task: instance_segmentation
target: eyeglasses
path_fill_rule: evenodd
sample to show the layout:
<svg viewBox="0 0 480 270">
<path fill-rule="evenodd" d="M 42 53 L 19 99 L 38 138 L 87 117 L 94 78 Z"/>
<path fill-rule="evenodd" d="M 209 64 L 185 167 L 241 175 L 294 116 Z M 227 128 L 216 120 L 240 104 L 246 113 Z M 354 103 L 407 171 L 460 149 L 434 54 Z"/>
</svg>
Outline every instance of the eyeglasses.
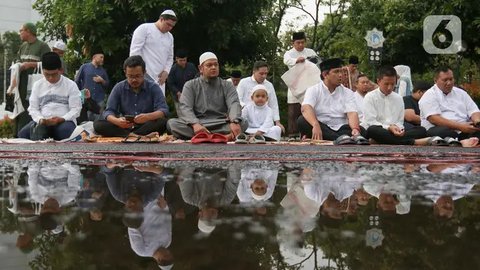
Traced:
<svg viewBox="0 0 480 270">
<path fill-rule="evenodd" d="M 55 78 L 59 76 L 61 74 L 58 72 L 50 73 L 43 71 L 43 74 L 45 78 Z"/>
<path fill-rule="evenodd" d="M 145 76 L 142 74 L 132 75 L 126 74 L 126 78 L 129 80 L 139 80 Z"/>
</svg>

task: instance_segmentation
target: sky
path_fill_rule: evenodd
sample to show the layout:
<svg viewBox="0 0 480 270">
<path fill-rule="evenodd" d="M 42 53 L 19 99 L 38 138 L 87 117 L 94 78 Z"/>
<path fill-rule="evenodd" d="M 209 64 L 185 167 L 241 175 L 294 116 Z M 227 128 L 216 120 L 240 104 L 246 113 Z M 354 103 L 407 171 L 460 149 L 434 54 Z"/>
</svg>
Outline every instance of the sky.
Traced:
<svg viewBox="0 0 480 270">
<path fill-rule="evenodd" d="M 289 8 L 287 10 L 282 23 L 281 32 L 284 32 L 290 29 L 291 24 L 295 30 L 303 30 L 305 26 L 309 24 L 313 26 L 313 19 L 304 12 L 296 8 Z M 313 15 L 315 14 L 315 0 L 303 0 L 302 2 L 306 10 Z M 321 6 L 319 14 L 320 20 L 321 22 L 325 18 L 325 14 L 329 12 L 329 6 Z"/>
</svg>

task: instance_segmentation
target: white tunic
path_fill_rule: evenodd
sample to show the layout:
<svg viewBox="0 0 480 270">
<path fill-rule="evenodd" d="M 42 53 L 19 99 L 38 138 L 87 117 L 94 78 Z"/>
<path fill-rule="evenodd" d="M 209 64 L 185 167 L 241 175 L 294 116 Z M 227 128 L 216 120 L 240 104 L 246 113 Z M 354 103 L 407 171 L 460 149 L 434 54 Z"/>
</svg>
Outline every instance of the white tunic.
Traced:
<svg viewBox="0 0 480 270">
<path fill-rule="evenodd" d="M 157 199 L 144 206 L 144 220 L 142 224 L 138 229 L 132 228 L 128 228 L 128 234 L 132 250 L 138 255 L 144 257 L 153 257 L 153 255 L 158 248 L 162 247 L 166 248 L 170 246 L 172 238 L 172 218 L 167 206 L 164 210 L 158 206 Z"/>
<path fill-rule="evenodd" d="M 318 121 L 329 126 L 332 130 L 337 130 L 342 126 L 348 123 L 347 118 L 347 112 L 357 112 L 357 108 L 353 91 L 341 85 L 339 86 L 331 93 L 322 80 L 320 83 L 307 89 L 305 95 L 302 105 L 310 105 L 314 110 Z"/>
<path fill-rule="evenodd" d="M 371 126 L 380 125 L 385 129 L 389 130 L 388 129 L 390 125 L 395 125 L 403 130 L 404 126 L 404 106 L 403 99 L 398 93 L 393 92 L 386 97 L 378 88 L 368 93 L 367 93 L 364 99 L 364 123 L 367 128 Z"/>
<path fill-rule="evenodd" d="M 133 34 L 130 49 L 130 56 L 137 55 L 141 55 L 146 64 L 146 72 L 154 81 L 158 81 L 159 74 L 163 71 L 169 73 L 173 63 L 174 38 L 171 32 L 163 33 L 156 27 L 155 23 L 144 23 L 137 27 Z M 164 94 L 165 94 L 165 85 L 160 85 Z"/>
<path fill-rule="evenodd" d="M 289 69 L 295 66 L 297 59 L 300 57 L 308 58 L 309 57 L 317 57 L 317 54 L 312 49 L 308 48 L 303 48 L 305 49 L 299 52 L 294 48 L 293 48 L 289 50 L 284 54 L 284 64 L 288 66 Z M 301 102 L 296 98 L 295 97 L 289 89 L 288 92 L 287 100 L 288 104 L 299 103 Z"/>
<path fill-rule="evenodd" d="M 361 95 L 357 92 L 354 93 L 355 98 L 355 102 L 357 107 L 357 111 L 361 127 L 362 126 L 364 126 L 363 112 L 364 110 L 364 96 Z"/>
<path fill-rule="evenodd" d="M 65 119 L 65 121 L 72 121 L 76 124 L 76 119 L 80 114 L 82 107 L 80 96 L 80 92 L 76 83 L 68 78 L 61 76 L 59 81 L 53 84 L 49 82 L 44 78 L 34 83 L 29 100 L 30 104 L 28 110 L 33 120 L 38 123 L 40 119 L 44 119 L 54 117 L 60 117 Z"/>
<path fill-rule="evenodd" d="M 251 91 L 255 86 L 260 84 L 254 79 L 253 75 L 252 77 L 243 78 L 239 83 L 236 89 L 238 94 L 241 106 L 243 107 L 249 104 L 252 104 L 253 102 L 251 98 Z M 267 80 L 265 80 L 261 85 L 265 86 L 268 96 L 268 105 L 273 111 L 273 115 L 274 121 L 280 120 L 278 102 L 274 87 L 272 83 Z"/>
<path fill-rule="evenodd" d="M 242 110 L 242 118 L 246 119 L 248 123 L 248 128 L 246 131 L 246 133 L 252 134 L 258 131 L 265 132 L 264 136 L 279 141 L 281 136 L 281 128 L 274 125 L 273 110 L 266 104 L 262 106 L 258 106 L 253 103 L 246 105 Z"/>
<path fill-rule="evenodd" d="M 424 93 L 419 102 L 421 122 L 421 125 L 427 129 L 427 130 L 435 126 L 427 120 L 428 117 L 434 115 L 439 115 L 442 117 L 455 122 L 462 123 L 468 122 L 473 113 L 480 111 L 478 107 L 469 95 L 464 90 L 454 87 L 450 93 L 446 95 L 439 89 L 437 85 L 435 85 Z"/>
</svg>

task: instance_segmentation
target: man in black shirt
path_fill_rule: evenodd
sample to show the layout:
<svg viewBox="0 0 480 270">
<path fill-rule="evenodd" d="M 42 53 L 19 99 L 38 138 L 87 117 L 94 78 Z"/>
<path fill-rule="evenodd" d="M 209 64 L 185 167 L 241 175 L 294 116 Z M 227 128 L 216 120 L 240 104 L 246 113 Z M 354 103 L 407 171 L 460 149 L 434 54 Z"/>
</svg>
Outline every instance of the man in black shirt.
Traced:
<svg viewBox="0 0 480 270">
<path fill-rule="evenodd" d="M 404 104 L 405 108 L 405 114 L 404 118 L 405 122 L 404 124 L 406 131 L 414 126 L 420 126 L 421 119 L 420 118 L 420 111 L 418 103 L 423 94 L 434 85 L 425 81 L 417 81 L 414 85 L 412 95 L 406 96 L 403 97 Z"/>
</svg>

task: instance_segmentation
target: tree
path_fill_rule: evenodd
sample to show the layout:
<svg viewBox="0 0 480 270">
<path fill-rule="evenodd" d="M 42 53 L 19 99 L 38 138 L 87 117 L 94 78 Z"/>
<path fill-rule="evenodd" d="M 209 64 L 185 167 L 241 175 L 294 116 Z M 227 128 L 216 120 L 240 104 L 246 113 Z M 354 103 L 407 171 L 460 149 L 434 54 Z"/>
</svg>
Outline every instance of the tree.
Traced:
<svg viewBox="0 0 480 270">
<path fill-rule="evenodd" d="M 38 0 L 34 6 L 44 18 L 39 27 L 44 32 L 46 36 L 52 39 L 67 39 L 64 30 L 65 24 L 71 24 L 73 28 L 73 37 L 69 42 L 73 48 L 88 48 L 92 46 L 100 46 L 107 55 L 106 66 L 110 72 L 117 70 L 113 78 L 121 79 L 121 64 L 128 55 L 131 37 L 133 32 L 138 25 L 145 22 L 153 22 L 157 20 L 160 12 L 165 9 L 172 8 L 176 13 L 179 20 L 172 32 L 175 38 L 175 48 L 184 48 L 188 50 L 191 62 L 196 62 L 198 56 L 205 51 L 214 51 L 223 63 L 239 64 L 242 60 L 250 61 L 273 50 L 269 47 L 276 45 L 276 37 L 272 35 L 266 23 L 269 18 L 264 14 L 264 10 L 269 10 L 275 1 L 249 0 L 240 1 L 232 0 L 213 0 L 205 1 L 183 0 L 176 1 L 170 0 L 82 0 L 78 1 L 68 0 Z"/>
</svg>

